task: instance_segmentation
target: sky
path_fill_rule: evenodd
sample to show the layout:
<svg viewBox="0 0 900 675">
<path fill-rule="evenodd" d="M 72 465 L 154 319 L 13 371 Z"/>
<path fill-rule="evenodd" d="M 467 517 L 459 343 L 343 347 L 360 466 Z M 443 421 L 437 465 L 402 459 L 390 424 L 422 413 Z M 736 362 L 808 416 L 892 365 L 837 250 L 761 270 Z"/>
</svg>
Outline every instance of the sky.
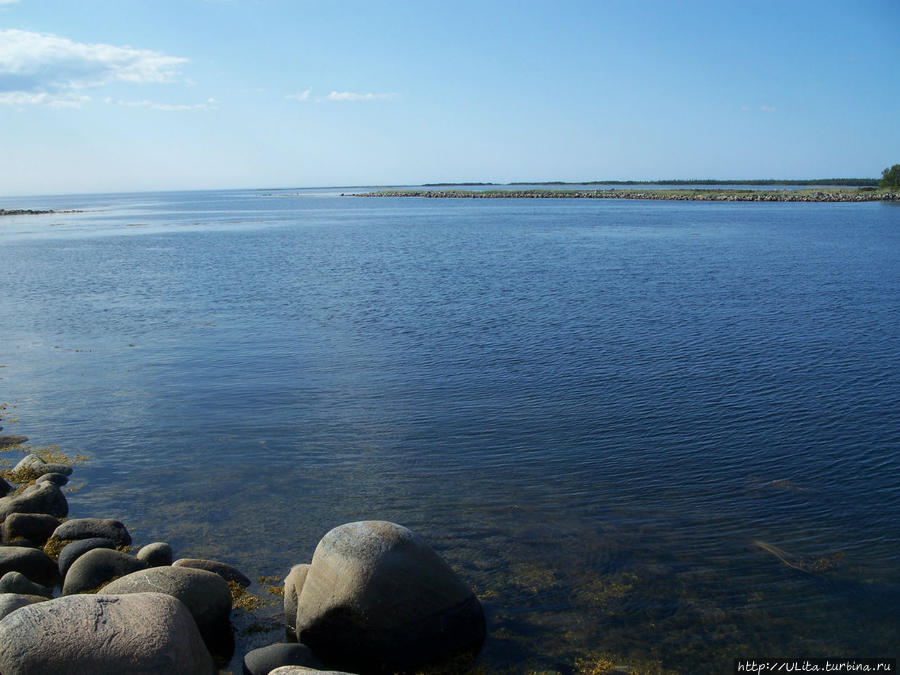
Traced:
<svg viewBox="0 0 900 675">
<path fill-rule="evenodd" d="M 0 0 L 0 195 L 19 195 L 193 189 L 410 184 L 460 182 L 876 177 L 900 157 L 900 0 L 654 1 L 399 1 L 362 0 Z"/>
</svg>

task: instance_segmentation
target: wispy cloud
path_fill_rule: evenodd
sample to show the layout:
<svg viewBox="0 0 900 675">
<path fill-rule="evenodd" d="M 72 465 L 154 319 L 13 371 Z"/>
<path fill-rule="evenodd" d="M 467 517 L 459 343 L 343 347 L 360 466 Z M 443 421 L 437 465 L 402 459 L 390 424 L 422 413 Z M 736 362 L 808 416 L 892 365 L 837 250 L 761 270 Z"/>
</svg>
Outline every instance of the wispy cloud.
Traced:
<svg viewBox="0 0 900 675">
<path fill-rule="evenodd" d="M 344 92 L 333 91 L 327 95 L 322 97 L 312 97 L 312 88 L 310 87 L 300 93 L 286 95 L 285 98 L 301 101 L 311 101 L 316 103 L 331 102 L 363 101 L 386 100 L 394 98 L 396 94 L 390 93 L 366 93 Z"/>
<path fill-rule="evenodd" d="M 104 44 L 79 43 L 55 35 L 12 29 L 0 30 L 0 104 L 46 104 L 68 106 L 78 106 L 87 99 L 83 90 L 114 83 L 162 83 L 178 81 L 180 77 L 178 69 L 188 59 L 170 56 L 150 50 Z"/>
<path fill-rule="evenodd" d="M 759 107 L 762 112 L 772 112 L 776 111 L 776 107 L 774 106 L 763 105 Z"/>
<path fill-rule="evenodd" d="M 200 110 L 214 110 L 218 109 L 219 101 L 213 98 L 209 98 L 206 102 L 195 104 L 171 104 L 155 102 L 147 100 L 136 101 L 116 100 L 108 97 L 103 101 L 108 104 L 114 104 L 127 107 L 140 107 L 149 108 L 155 110 L 170 112 L 176 112 Z"/>
</svg>

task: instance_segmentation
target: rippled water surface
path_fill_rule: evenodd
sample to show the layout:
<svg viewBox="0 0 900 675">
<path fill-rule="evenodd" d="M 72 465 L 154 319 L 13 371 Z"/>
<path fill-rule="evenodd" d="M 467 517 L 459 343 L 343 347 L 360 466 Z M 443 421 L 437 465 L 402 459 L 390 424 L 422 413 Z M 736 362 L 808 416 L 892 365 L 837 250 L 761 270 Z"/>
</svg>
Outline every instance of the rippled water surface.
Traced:
<svg viewBox="0 0 900 675">
<path fill-rule="evenodd" d="M 69 495 L 73 515 L 118 517 L 129 525 L 137 544 L 166 539 L 180 556 L 218 556 L 255 576 L 283 577 L 292 564 L 308 561 L 319 538 L 336 524 L 359 519 L 392 519 L 420 533 L 479 592 L 488 618 L 489 636 L 480 663 L 487 669 L 572 671 L 604 652 L 617 664 L 684 672 L 727 672 L 735 656 L 895 656 L 900 634 L 900 206 L 884 204 L 750 204 L 612 201 L 358 199 L 333 191 L 164 193 L 0 200 L 0 208 L 78 208 L 84 212 L 0 218 L 0 396 L 18 419 L 4 429 L 91 459 L 76 470 L 80 488 Z M 237 651 L 281 638 L 280 632 L 241 631 Z"/>
</svg>

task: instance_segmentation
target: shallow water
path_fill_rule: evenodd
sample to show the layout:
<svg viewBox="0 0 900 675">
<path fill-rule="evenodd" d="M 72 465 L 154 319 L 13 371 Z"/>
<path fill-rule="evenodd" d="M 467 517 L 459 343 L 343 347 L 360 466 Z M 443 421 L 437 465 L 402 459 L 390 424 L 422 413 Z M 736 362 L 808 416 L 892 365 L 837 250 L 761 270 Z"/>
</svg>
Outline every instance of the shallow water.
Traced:
<svg viewBox="0 0 900 675">
<path fill-rule="evenodd" d="M 340 190 L 244 191 L 107 195 L 0 200 L 0 208 L 86 208 L 84 213 L 5 217 L 0 222 L 0 277 L 3 283 L 0 398 L 16 406 L 6 430 L 92 458 L 76 471 L 84 486 L 69 496 L 73 515 L 120 517 L 140 544 L 163 538 L 182 556 L 218 556 L 255 576 L 283 576 L 292 564 L 308 561 L 320 536 L 340 522 L 374 518 L 398 521 L 424 536 L 481 595 L 490 631 L 480 664 L 488 668 L 572 670 L 578 659 L 605 651 L 619 664 L 658 665 L 675 672 L 724 672 L 736 656 L 897 656 L 900 571 L 900 206 L 888 204 L 751 204 L 609 201 L 359 199 L 339 196 Z M 282 637 L 276 630 L 239 636 L 238 650 Z"/>
</svg>

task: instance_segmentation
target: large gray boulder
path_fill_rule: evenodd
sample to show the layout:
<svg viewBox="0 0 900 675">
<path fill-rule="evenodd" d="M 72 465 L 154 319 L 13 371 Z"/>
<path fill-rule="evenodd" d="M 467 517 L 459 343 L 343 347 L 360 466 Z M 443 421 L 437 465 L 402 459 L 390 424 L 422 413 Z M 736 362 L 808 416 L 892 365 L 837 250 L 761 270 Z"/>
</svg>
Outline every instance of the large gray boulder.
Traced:
<svg viewBox="0 0 900 675">
<path fill-rule="evenodd" d="M 307 575 L 310 565 L 306 564 L 301 564 L 293 566 L 284 581 L 284 615 L 287 628 L 291 631 L 295 631 L 298 606 L 298 599 Z"/>
<path fill-rule="evenodd" d="M 183 558 L 175 561 L 171 564 L 176 567 L 185 567 L 204 570 L 215 573 L 227 581 L 236 583 L 245 588 L 251 584 L 251 580 L 233 566 L 222 562 L 204 559 L 193 559 Z"/>
<path fill-rule="evenodd" d="M 28 595 L 12 593 L 0 593 L 0 620 L 12 612 L 21 607 L 38 602 L 42 602 L 48 599 L 42 596 Z"/>
<path fill-rule="evenodd" d="M 68 513 L 68 502 L 58 486 L 49 482 L 41 482 L 27 487 L 19 494 L 0 498 L 0 523 L 13 513 L 39 513 L 48 514 L 58 517 L 65 517 Z"/>
<path fill-rule="evenodd" d="M 112 595 L 148 592 L 162 592 L 177 598 L 188 608 L 204 638 L 211 642 L 218 643 L 223 633 L 230 632 L 230 613 L 232 605 L 232 597 L 227 582 L 217 574 L 203 570 L 181 567 L 155 567 L 124 576 L 114 581 L 104 588 L 104 593 Z"/>
<path fill-rule="evenodd" d="M 104 548 L 95 548 L 88 551 L 79 557 L 72 563 L 67 572 L 62 587 L 63 596 L 92 592 L 113 580 L 147 568 L 145 563 L 123 552 Z"/>
<path fill-rule="evenodd" d="M 267 675 L 276 668 L 287 665 L 299 665 L 317 669 L 323 667 L 321 662 L 306 645 L 294 643 L 277 643 L 252 650 L 245 655 L 243 661 L 243 675 Z"/>
<path fill-rule="evenodd" d="M 171 596 L 157 593 L 145 593 L 126 596 L 75 595 L 26 606 L 13 612 L 0 621 L 0 671 L 5 675 L 31 675 L 37 673 L 52 673 L 56 675 L 157 675 L 161 673 L 177 673 L 187 675 L 213 675 L 217 671 L 186 608 Z"/>
<path fill-rule="evenodd" d="M 117 546 L 128 546 L 133 541 L 124 524 L 120 521 L 113 519 L 85 518 L 66 520 L 53 532 L 53 537 L 61 541 L 94 538 L 105 538 L 113 540 Z"/>
<path fill-rule="evenodd" d="M 20 572 L 33 581 L 46 586 L 53 586 L 59 581 L 59 577 L 56 563 L 42 551 L 34 548 L 14 546 L 0 546 L 0 577 L 10 571 Z"/>
<path fill-rule="evenodd" d="M 58 569 L 61 577 L 65 577 L 72 564 L 81 556 L 91 550 L 98 548 L 115 549 L 115 543 L 111 539 L 101 538 L 90 538 L 72 541 L 64 546 L 60 552 L 58 558 Z"/>
<path fill-rule="evenodd" d="M 25 539 L 38 546 L 42 546 L 59 525 L 59 519 L 49 514 L 11 513 L 4 521 L 2 525 L 2 537 L 3 543 L 7 544 L 19 539 Z"/>
<path fill-rule="evenodd" d="M 296 630 L 299 640 L 310 647 L 329 667 L 353 671 L 390 672 L 416 669 L 451 658 L 475 658 L 485 638 L 485 619 L 479 601 L 443 560 L 417 536 L 405 527 L 384 521 L 363 521 L 340 526 L 327 533 L 318 545 L 299 595 Z"/>
</svg>

